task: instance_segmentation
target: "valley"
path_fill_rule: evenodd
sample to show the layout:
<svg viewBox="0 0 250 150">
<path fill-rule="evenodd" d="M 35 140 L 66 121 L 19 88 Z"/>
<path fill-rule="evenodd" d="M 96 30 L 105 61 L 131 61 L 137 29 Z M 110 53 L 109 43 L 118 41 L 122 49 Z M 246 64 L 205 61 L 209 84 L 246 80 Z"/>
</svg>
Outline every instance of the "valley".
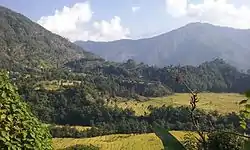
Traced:
<svg viewBox="0 0 250 150">
<path fill-rule="evenodd" d="M 249 144 L 250 134 L 249 121 L 250 107 L 249 102 L 250 74 L 244 70 L 249 67 L 245 61 L 240 62 L 230 55 L 226 55 L 227 59 L 223 59 L 224 53 L 217 58 L 212 57 L 221 49 L 227 54 L 234 51 L 240 47 L 239 53 L 243 60 L 250 55 L 244 55 L 250 45 L 245 41 L 240 42 L 232 35 L 238 35 L 244 39 L 248 38 L 248 34 L 241 30 L 218 27 L 207 24 L 191 24 L 155 38 L 138 40 L 122 40 L 104 44 L 89 42 L 77 45 L 67 39 L 55 34 L 22 15 L 7 8 L 0 6 L 0 103 L 0 149 L 39 149 L 50 150 L 54 149 L 69 150 L 74 149 L 99 150 L 117 150 L 122 149 L 133 150 L 184 149 L 191 147 L 196 150 L 198 146 L 213 146 L 214 142 L 220 140 L 219 144 L 229 145 L 235 147 Z M 126 59 L 116 58 L 123 61 L 114 60 L 112 54 L 106 54 L 110 56 L 107 61 L 103 55 L 99 56 L 89 51 L 92 44 L 97 44 L 98 51 L 107 47 L 112 52 L 116 46 L 129 49 L 134 52 L 139 49 L 137 56 Z M 154 51 L 149 56 L 161 55 L 162 58 L 147 59 L 141 54 L 149 52 L 148 48 L 161 50 L 162 54 Z M 194 57 L 187 57 L 189 53 L 200 56 L 197 62 L 193 62 Z M 220 45 L 214 43 L 213 39 L 221 41 Z M 218 32 L 228 34 L 217 37 Z M 229 42 L 225 36 L 229 36 L 233 42 Z M 93 147 L 84 147 L 92 143 Z M 199 50 L 207 56 L 200 55 Z M 131 42 L 132 46 L 125 46 Z M 201 35 L 197 33 L 205 32 Z M 230 43 L 225 47 L 225 43 Z M 117 52 L 122 51 L 117 48 Z"/>
</svg>

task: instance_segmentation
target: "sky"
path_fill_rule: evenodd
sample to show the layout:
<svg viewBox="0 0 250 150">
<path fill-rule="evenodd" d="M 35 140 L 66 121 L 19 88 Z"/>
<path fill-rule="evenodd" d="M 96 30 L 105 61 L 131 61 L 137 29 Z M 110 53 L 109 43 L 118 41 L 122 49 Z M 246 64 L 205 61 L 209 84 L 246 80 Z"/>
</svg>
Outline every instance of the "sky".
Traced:
<svg viewBox="0 0 250 150">
<path fill-rule="evenodd" d="M 0 5 L 9 8 L 26 16 L 43 27 L 72 41 L 82 40 L 83 41 L 111 41 L 123 39 L 134 39 L 152 37 L 167 32 L 185 25 L 192 22 L 203 22 L 210 23 L 215 25 L 224 26 L 242 29 L 250 29 L 250 0 L 38 0 L 0 0 Z"/>
</svg>

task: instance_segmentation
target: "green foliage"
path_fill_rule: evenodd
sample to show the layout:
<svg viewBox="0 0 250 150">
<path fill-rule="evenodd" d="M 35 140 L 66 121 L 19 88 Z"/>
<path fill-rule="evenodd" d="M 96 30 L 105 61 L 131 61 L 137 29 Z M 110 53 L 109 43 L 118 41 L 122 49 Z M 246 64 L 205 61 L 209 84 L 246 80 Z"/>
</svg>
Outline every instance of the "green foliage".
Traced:
<svg viewBox="0 0 250 150">
<path fill-rule="evenodd" d="M 29 110 L 27 106 L 21 99 L 17 92 L 17 89 L 10 83 L 9 78 L 6 72 L 0 71 L 0 148 L 3 149 L 43 149 L 48 150 L 52 149 L 51 144 L 51 137 L 47 128 L 39 122 L 37 118 L 35 118 Z"/>
<path fill-rule="evenodd" d="M 65 66 L 69 68 L 74 72 L 91 74 L 91 78 L 97 78 L 99 82 L 103 84 L 99 87 L 106 87 L 103 89 L 109 89 L 112 91 L 119 91 L 119 94 L 125 96 L 121 92 L 122 88 L 126 88 L 129 92 L 132 88 L 136 94 L 147 96 L 159 96 L 171 94 L 172 91 L 179 92 L 188 92 L 184 86 L 180 84 L 176 84 L 175 77 L 181 75 L 182 77 L 190 87 L 192 89 L 199 89 L 199 91 L 222 92 L 243 92 L 250 87 L 250 84 L 244 84 L 250 82 L 250 75 L 240 72 L 234 67 L 228 64 L 220 59 L 216 59 L 212 61 L 204 63 L 196 67 L 194 66 L 169 66 L 162 68 L 154 67 L 143 64 L 142 63 L 138 64 L 135 63 L 130 60 L 124 63 L 120 63 L 106 62 L 102 60 L 88 61 L 84 59 L 73 61 L 66 64 Z M 147 95 L 148 92 L 151 95 Z M 142 85 L 138 83 L 143 83 Z"/>
<path fill-rule="evenodd" d="M 164 146 L 164 149 L 167 150 L 177 150 L 175 149 L 181 150 L 185 150 L 185 148 L 180 141 L 179 141 L 168 131 L 158 125 L 155 125 L 153 129 L 155 133 L 161 140 Z"/>
<path fill-rule="evenodd" d="M 248 121 L 250 118 L 250 104 L 247 104 L 249 100 L 250 99 L 245 99 L 247 100 L 243 100 L 238 104 L 243 105 L 244 105 L 244 110 L 240 111 L 241 117 L 240 126 L 245 130 L 247 129 L 247 125 Z M 250 98 L 250 91 L 246 91 L 248 92 L 245 92 L 245 96 L 248 98 Z"/>
<path fill-rule="evenodd" d="M 237 135 L 224 132 L 216 131 L 218 132 L 213 132 L 208 134 L 208 149 L 211 150 L 242 150 L 244 147 L 245 142 L 244 138 L 241 137 Z"/>
<path fill-rule="evenodd" d="M 68 147 L 61 150 L 98 150 L 101 148 L 91 145 L 76 145 L 74 146 Z"/>
</svg>

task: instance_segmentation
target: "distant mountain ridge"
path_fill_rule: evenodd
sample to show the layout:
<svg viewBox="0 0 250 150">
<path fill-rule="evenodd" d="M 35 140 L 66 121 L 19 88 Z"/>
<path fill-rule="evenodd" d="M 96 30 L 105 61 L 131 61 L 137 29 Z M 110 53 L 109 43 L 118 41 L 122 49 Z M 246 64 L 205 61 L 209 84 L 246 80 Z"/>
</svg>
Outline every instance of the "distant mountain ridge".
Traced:
<svg viewBox="0 0 250 150">
<path fill-rule="evenodd" d="M 82 58 L 97 57 L 91 53 L 85 51 L 80 47 L 63 38 L 58 35 L 52 33 L 36 23 L 21 14 L 15 12 L 7 8 L 0 6 L 0 62 L 1 60 L 0 68 L 21 67 L 37 68 L 44 67 L 60 66 L 69 61 Z"/>
<path fill-rule="evenodd" d="M 172 64 L 175 65 L 181 64 L 182 65 L 197 65 L 206 61 L 210 61 L 216 58 L 221 58 L 233 65 L 240 68 L 250 68 L 250 64 L 248 60 L 250 57 L 250 30 L 245 30 L 216 26 L 205 23 L 190 23 L 190 24 L 164 34 L 150 38 L 135 40 L 121 40 L 108 42 L 78 41 L 74 42 L 88 51 L 98 55 L 108 60 L 120 62 L 121 61 L 125 61 L 132 58 L 138 62 L 143 62 L 151 65 L 164 66 Z"/>
</svg>

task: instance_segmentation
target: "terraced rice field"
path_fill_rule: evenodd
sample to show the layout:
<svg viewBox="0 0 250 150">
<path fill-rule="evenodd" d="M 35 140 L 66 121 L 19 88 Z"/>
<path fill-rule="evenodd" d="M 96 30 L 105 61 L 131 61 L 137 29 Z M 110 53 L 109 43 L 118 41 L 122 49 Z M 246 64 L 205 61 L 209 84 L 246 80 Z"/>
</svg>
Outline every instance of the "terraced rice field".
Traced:
<svg viewBox="0 0 250 150">
<path fill-rule="evenodd" d="M 198 108 L 210 111 L 216 110 L 221 113 L 238 112 L 240 108 L 238 104 L 241 100 L 245 99 L 247 98 L 243 95 L 238 94 L 234 93 L 200 93 L 198 94 L 199 100 L 198 105 L 197 103 Z M 164 105 L 169 106 L 167 105 L 180 106 L 184 106 L 182 105 L 189 106 L 190 94 L 186 93 L 177 93 L 175 94 L 167 97 L 153 98 L 143 102 L 139 102 L 134 100 L 130 100 L 126 102 L 117 102 L 118 107 L 125 108 L 132 108 L 136 113 L 136 115 L 143 115 L 146 113 L 150 113 L 147 107 L 151 105 L 155 107 L 160 107 Z"/>
<path fill-rule="evenodd" d="M 79 144 L 84 145 L 89 145 L 91 144 L 100 147 L 100 150 L 159 150 L 163 149 L 163 145 L 160 139 L 153 133 L 148 133 L 150 134 L 141 134 L 137 135 L 133 134 L 119 134 L 104 136 L 89 138 L 76 139 L 72 138 L 54 138 L 53 141 L 53 147 L 56 149 L 61 149 Z M 172 131 L 171 133 L 179 140 L 181 141 L 187 132 L 181 131 Z"/>
</svg>

